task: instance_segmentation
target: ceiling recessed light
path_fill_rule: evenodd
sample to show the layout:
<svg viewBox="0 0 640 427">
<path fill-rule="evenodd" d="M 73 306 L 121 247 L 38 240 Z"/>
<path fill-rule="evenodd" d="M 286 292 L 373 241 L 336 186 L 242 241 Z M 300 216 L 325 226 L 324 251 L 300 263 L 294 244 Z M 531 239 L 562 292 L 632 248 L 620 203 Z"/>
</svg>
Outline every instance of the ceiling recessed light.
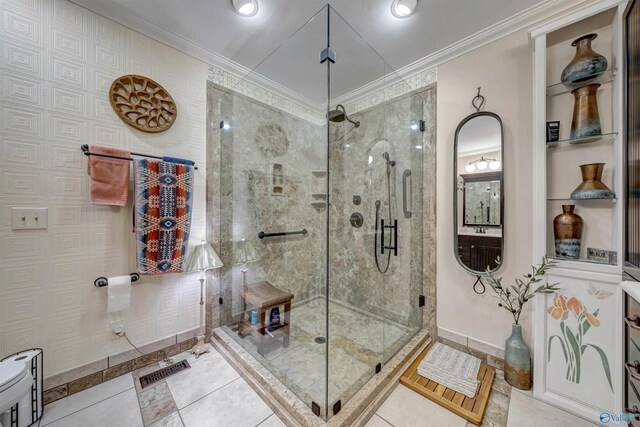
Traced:
<svg viewBox="0 0 640 427">
<path fill-rule="evenodd" d="M 393 0 L 391 7 L 391 12 L 395 17 L 400 18 L 406 18 L 414 14 L 417 8 L 418 0 Z"/>
<path fill-rule="evenodd" d="M 235 12 L 244 17 L 250 17 L 256 15 L 258 9 L 258 5 L 257 0 L 230 0 L 230 4 Z"/>
</svg>

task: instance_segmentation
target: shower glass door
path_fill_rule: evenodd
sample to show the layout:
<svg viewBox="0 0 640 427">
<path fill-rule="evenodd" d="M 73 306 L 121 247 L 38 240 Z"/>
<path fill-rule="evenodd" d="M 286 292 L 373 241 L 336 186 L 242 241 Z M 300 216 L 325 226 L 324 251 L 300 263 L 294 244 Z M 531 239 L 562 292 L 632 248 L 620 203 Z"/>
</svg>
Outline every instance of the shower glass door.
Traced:
<svg viewBox="0 0 640 427">
<path fill-rule="evenodd" d="M 421 312 L 418 306 L 422 280 L 422 138 L 421 126 L 423 102 L 370 45 L 334 10 L 330 8 L 329 17 L 330 29 L 329 44 L 337 59 L 329 65 L 329 209 L 328 312 L 329 316 L 328 397 L 329 415 L 333 414 L 359 390 L 422 327 Z"/>
<path fill-rule="evenodd" d="M 208 88 L 218 102 L 212 105 L 213 126 L 219 126 L 220 162 L 220 212 L 221 256 L 225 265 L 221 272 L 220 291 L 223 300 L 220 317 L 221 328 L 263 366 L 322 417 L 326 415 L 327 293 L 327 203 L 328 155 L 326 110 L 328 103 L 327 65 L 319 63 L 319 53 L 327 47 L 327 12 L 324 8 L 242 79 L 221 71 L 216 79 L 222 86 Z"/>
<path fill-rule="evenodd" d="M 209 184 L 215 194 L 219 184 L 219 230 L 223 267 L 220 274 L 220 328 L 322 418 L 329 419 L 423 326 L 418 297 L 422 286 L 422 139 L 423 101 L 329 5 L 314 16 L 243 78 L 212 68 L 208 90 L 212 155 L 214 175 Z"/>
</svg>

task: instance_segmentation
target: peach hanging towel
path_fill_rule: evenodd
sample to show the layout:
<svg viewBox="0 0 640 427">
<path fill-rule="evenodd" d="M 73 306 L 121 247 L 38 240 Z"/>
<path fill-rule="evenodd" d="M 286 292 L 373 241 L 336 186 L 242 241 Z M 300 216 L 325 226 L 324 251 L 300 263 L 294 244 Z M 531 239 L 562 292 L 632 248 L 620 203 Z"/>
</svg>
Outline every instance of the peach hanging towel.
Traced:
<svg viewBox="0 0 640 427">
<path fill-rule="evenodd" d="M 128 201 L 130 165 L 129 160 L 111 158 L 96 156 L 89 156 L 88 161 L 88 173 L 91 179 L 90 199 L 93 204 L 118 206 L 126 206 Z M 92 145 L 89 147 L 91 153 L 113 155 L 128 158 L 130 157 L 130 152 L 122 149 Z"/>
</svg>

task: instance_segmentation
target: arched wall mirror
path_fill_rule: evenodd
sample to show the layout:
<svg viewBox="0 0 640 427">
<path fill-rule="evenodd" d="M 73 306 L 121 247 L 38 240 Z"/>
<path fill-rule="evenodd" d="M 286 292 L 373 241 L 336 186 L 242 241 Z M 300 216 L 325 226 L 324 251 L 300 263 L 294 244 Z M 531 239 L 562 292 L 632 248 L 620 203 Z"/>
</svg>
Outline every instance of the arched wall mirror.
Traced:
<svg viewBox="0 0 640 427">
<path fill-rule="evenodd" d="M 486 274 L 487 269 L 495 270 L 500 266 L 495 260 L 503 258 L 504 224 L 504 154 L 503 129 L 500 117 L 493 113 L 479 111 L 464 118 L 458 126 L 455 134 L 454 157 L 454 249 L 456 258 L 462 267 L 470 273 L 480 277 Z M 479 293 L 484 293 L 484 284 L 481 292 L 474 286 L 474 290 Z"/>
</svg>

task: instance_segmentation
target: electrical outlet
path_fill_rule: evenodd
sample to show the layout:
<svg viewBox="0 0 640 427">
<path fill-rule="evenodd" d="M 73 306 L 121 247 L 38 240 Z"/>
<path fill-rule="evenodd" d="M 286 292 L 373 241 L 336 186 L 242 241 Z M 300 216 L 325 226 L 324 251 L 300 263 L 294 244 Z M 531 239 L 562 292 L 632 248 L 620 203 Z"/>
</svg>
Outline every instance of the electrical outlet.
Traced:
<svg viewBox="0 0 640 427">
<path fill-rule="evenodd" d="M 115 335 L 122 336 L 125 332 L 124 325 L 122 321 L 123 320 L 116 320 L 111 322 L 111 330 Z"/>
</svg>

